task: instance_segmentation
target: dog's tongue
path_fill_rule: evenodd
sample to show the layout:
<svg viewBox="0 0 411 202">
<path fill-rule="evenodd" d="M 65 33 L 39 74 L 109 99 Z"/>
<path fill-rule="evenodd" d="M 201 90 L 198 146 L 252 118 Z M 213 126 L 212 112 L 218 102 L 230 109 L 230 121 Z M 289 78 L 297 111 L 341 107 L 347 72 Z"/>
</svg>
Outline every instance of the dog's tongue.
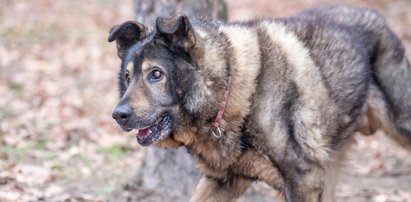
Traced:
<svg viewBox="0 0 411 202">
<path fill-rule="evenodd" d="M 137 134 L 137 137 L 140 139 L 144 139 L 148 137 L 151 133 L 151 129 L 150 131 L 147 127 L 147 129 L 140 129 Z"/>
</svg>

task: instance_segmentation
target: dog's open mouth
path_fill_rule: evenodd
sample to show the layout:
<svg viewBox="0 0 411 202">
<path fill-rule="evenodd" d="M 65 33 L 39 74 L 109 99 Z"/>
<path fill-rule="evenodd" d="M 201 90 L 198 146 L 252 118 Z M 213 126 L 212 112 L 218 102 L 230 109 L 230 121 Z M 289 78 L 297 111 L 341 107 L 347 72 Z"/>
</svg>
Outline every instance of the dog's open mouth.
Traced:
<svg viewBox="0 0 411 202">
<path fill-rule="evenodd" d="M 170 116 L 166 113 L 166 114 L 162 115 L 155 123 L 147 127 L 138 129 L 138 131 L 136 135 L 137 141 L 140 145 L 147 146 L 161 139 L 165 136 L 169 134 L 171 132 L 171 128 L 172 120 Z"/>
</svg>

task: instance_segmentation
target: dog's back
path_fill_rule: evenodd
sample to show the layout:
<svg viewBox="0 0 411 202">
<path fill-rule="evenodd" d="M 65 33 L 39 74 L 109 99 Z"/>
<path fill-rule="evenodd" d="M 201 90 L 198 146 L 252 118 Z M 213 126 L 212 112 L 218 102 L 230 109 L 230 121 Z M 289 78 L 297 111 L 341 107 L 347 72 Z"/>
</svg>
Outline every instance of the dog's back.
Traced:
<svg viewBox="0 0 411 202">
<path fill-rule="evenodd" d="M 368 91 L 366 111 L 363 121 L 363 133 L 372 133 L 381 128 L 386 134 L 392 136 L 400 145 L 410 148 L 411 142 L 411 70 L 409 62 L 406 57 L 404 47 L 399 39 L 388 27 L 385 20 L 381 15 L 374 11 L 367 9 L 340 7 L 334 7 L 330 8 L 316 9 L 304 13 L 301 17 L 306 17 L 314 19 L 321 18 L 349 29 L 351 34 L 361 33 L 357 37 L 356 44 L 362 47 L 366 51 L 371 67 L 371 79 Z"/>
<path fill-rule="evenodd" d="M 367 99 L 362 121 L 363 133 L 372 133 L 381 128 L 386 134 L 391 136 L 401 145 L 410 148 L 411 141 L 411 69 L 408 61 L 405 55 L 405 51 L 404 47 L 398 38 L 389 28 L 383 16 L 373 10 L 367 9 L 343 7 L 325 7 L 311 10 L 303 13 L 295 19 L 305 21 L 304 25 L 311 24 L 321 24 L 313 29 L 317 30 L 322 26 L 330 32 L 335 33 L 323 33 L 319 40 L 325 40 L 334 47 L 340 47 L 333 50 L 326 49 L 318 53 L 314 58 L 320 63 L 328 62 L 337 57 L 342 58 L 333 65 L 327 64 L 329 72 L 328 75 L 335 74 L 335 68 L 342 64 L 348 64 L 352 67 L 359 68 L 358 64 L 355 64 L 356 59 L 361 59 L 368 66 L 365 72 L 360 72 L 354 77 L 349 77 L 345 79 L 364 78 L 369 84 L 367 87 Z M 311 39 L 307 40 L 312 53 L 317 49 L 322 49 L 322 42 L 318 43 Z M 359 86 L 352 85 L 345 88 L 339 84 L 335 85 L 335 89 L 355 89 Z M 351 96 L 346 96 L 348 103 L 354 101 Z M 357 57 L 350 57 L 347 52 L 355 53 Z M 304 32 L 303 36 L 311 35 L 311 33 Z M 356 72 L 348 69 L 349 75 Z M 330 76 L 327 80 L 334 80 Z"/>
<path fill-rule="evenodd" d="M 217 38 L 222 36 L 212 32 L 220 32 L 231 42 L 232 48 L 227 50 L 231 58 L 237 60 L 237 65 L 244 77 L 251 81 L 241 81 L 245 84 L 252 84 L 253 79 L 258 80 L 261 89 L 256 90 L 267 95 L 276 90 L 263 87 L 280 85 L 278 81 L 297 82 L 298 87 L 308 95 L 312 89 L 316 89 L 315 100 L 326 99 L 327 104 L 332 100 L 338 109 L 335 116 L 340 126 L 333 133 L 339 135 L 333 139 L 337 146 L 339 142 L 343 142 L 351 133 L 344 135 L 339 134 L 349 126 L 360 121 L 347 117 L 358 117 L 364 114 L 361 131 L 367 133 L 371 133 L 378 129 L 383 129 L 386 133 L 395 137 L 402 146 L 411 145 L 411 68 L 406 58 L 404 48 L 397 36 L 391 32 L 384 19 L 379 13 L 369 9 L 336 6 L 334 7 L 325 7 L 309 10 L 292 17 L 283 19 L 254 21 L 247 23 L 214 24 L 202 21 L 198 31 L 206 30 Z M 221 55 L 217 56 L 209 55 L 211 59 L 205 63 L 212 63 L 228 60 Z M 210 24 L 214 31 L 209 31 Z M 250 86 L 250 91 L 255 90 Z M 284 70 L 284 66 L 290 67 Z M 327 115 L 326 119 L 332 118 Z"/>
</svg>

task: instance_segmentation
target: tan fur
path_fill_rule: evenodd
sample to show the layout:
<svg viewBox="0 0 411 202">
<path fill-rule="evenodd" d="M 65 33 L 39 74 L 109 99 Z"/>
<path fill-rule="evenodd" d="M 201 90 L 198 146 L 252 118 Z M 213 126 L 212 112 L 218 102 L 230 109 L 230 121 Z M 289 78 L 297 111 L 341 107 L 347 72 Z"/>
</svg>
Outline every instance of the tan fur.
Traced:
<svg viewBox="0 0 411 202">
<path fill-rule="evenodd" d="M 134 73 L 134 66 L 133 62 L 129 62 L 126 67 L 126 68 L 129 73 L 129 75 L 133 75 Z"/>
<path fill-rule="evenodd" d="M 149 68 L 160 65 L 158 64 L 154 61 L 146 60 L 144 60 L 141 66 L 142 72 L 147 71 Z"/>
<path fill-rule="evenodd" d="M 251 151 L 244 153 L 234 165 L 232 170 L 236 173 L 241 174 L 246 174 L 256 178 L 261 181 L 267 182 L 271 186 L 279 190 L 283 188 L 283 183 L 282 178 L 277 168 L 273 167 L 271 162 L 268 157 L 262 154 L 259 154 L 255 152 Z"/>
<path fill-rule="evenodd" d="M 246 28 L 238 26 L 222 26 L 219 31 L 225 33 L 233 46 L 234 57 L 236 60 L 235 65 L 231 67 L 232 81 L 232 88 L 229 100 L 226 108 L 226 112 L 224 116 L 231 120 L 237 116 L 242 119 L 249 113 L 251 103 L 250 102 L 250 97 L 255 91 L 256 79 L 260 70 L 260 64 L 259 45 L 256 30 Z"/>
<path fill-rule="evenodd" d="M 411 150 L 411 144 L 410 146 L 404 136 L 399 133 L 393 123 L 392 117 L 393 115 L 388 110 L 387 104 L 384 100 L 384 98 L 382 93 L 375 85 L 371 85 L 367 100 L 367 109 L 362 122 L 362 127 L 360 131 L 366 134 L 371 134 L 377 131 L 377 130 L 381 130 L 396 142 L 405 148 Z"/>
<path fill-rule="evenodd" d="M 224 52 L 224 47 L 218 46 L 216 46 L 207 40 L 208 35 L 207 35 L 206 31 L 199 29 L 197 35 L 199 38 L 197 41 L 196 48 L 195 46 L 196 55 L 204 55 L 207 57 L 199 57 L 198 59 L 198 63 L 203 66 L 200 66 L 201 70 L 208 74 L 210 77 L 217 76 L 224 74 L 224 69 L 222 68 L 215 68 L 218 67 L 222 67 L 225 65 L 225 61 L 223 57 L 222 59 L 222 55 Z"/>
<path fill-rule="evenodd" d="M 126 91 L 125 95 L 129 95 L 130 96 L 130 100 L 132 100 L 133 101 L 129 104 L 132 106 L 139 109 L 149 109 L 150 105 L 150 103 L 148 99 L 148 97 L 145 93 L 144 94 L 146 86 L 142 85 L 140 85 L 136 88 L 130 88 Z M 130 84 L 131 85 L 135 85 L 135 81 L 133 79 Z"/>
<path fill-rule="evenodd" d="M 280 189 L 283 187 L 283 181 L 277 169 L 271 165 L 271 163 L 265 156 L 252 152 L 247 152 L 237 159 L 239 160 L 233 164 L 231 169 L 234 173 L 244 175 L 251 176 L 259 180 L 266 182 L 271 186 Z M 212 179 L 203 178 L 199 184 L 191 200 L 191 201 L 202 202 L 217 201 L 215 202 L 224 201 L 235 201 L 248 187 L 251 183 L 253 181 L 241 178 L 229 178 L 230 182 L 222 186 Z M 203 163 L 198 163 L 200 169 L 209 176 L 217 178 L 225 178 L 227 175 L 227 171 L 223 170 L 216 172 Z"/>
<path fill-rule="evenodd" d="M 308 134 L 300 134 L 298 137 L 301 145 L 306 148 L 307 151 L 311 151 L 311 155 L 319 159 L 325 160 L 328 159 L 328 151 L 326 150 L 328 142 L 326 138 L 324 138 L 323 124 L 321 117 L 318 116 L 318 112 L 329 106 L 329 99 L 320 77 L 319 71 L 310 57 L 308 51 L 292 32 L 288 31 L 286 27 L 279 23 L 272 22 L 270 23 L 266 22 L 261 25 L 266 29 L 273 41 L 281 47 L 287 57 L 288 62 L 295 68 L 295 78 L 294 80 L 299 88 L 298 90 L 305 101 L 304 106 L 295 115 L 301 119 L 300 127 L 303 132 Z M 311 89 L 317 89 L 314 91 Z"/>
<path fill-rule="evenodd" d="M 222 186 L 218 184 L 218 182 L 203 177 L 198 185 L 197 184 L 196 192 L 190 201 L 193 202 L 233 202 L 251 185 L 252 181 L 243 179 L 236 179 L 227 184 Z"/>
</svg>

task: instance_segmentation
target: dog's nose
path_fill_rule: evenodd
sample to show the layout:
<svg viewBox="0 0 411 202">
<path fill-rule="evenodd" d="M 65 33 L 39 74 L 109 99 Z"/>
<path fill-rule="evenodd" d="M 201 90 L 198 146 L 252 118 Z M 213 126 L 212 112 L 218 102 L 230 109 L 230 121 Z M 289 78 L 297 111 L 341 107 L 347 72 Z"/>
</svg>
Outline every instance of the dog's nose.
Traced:
<svg viewBox="0 0 411 202">
<path fill-rule="evenodd" d="M 130 118 L 132 114 L 132 110 L 128 104 L 122 104 L 117 106 L 112 114 L 113 119 L 114 119 L 120 124 L 125 124 L 129 118 Z"/>
</svg>

